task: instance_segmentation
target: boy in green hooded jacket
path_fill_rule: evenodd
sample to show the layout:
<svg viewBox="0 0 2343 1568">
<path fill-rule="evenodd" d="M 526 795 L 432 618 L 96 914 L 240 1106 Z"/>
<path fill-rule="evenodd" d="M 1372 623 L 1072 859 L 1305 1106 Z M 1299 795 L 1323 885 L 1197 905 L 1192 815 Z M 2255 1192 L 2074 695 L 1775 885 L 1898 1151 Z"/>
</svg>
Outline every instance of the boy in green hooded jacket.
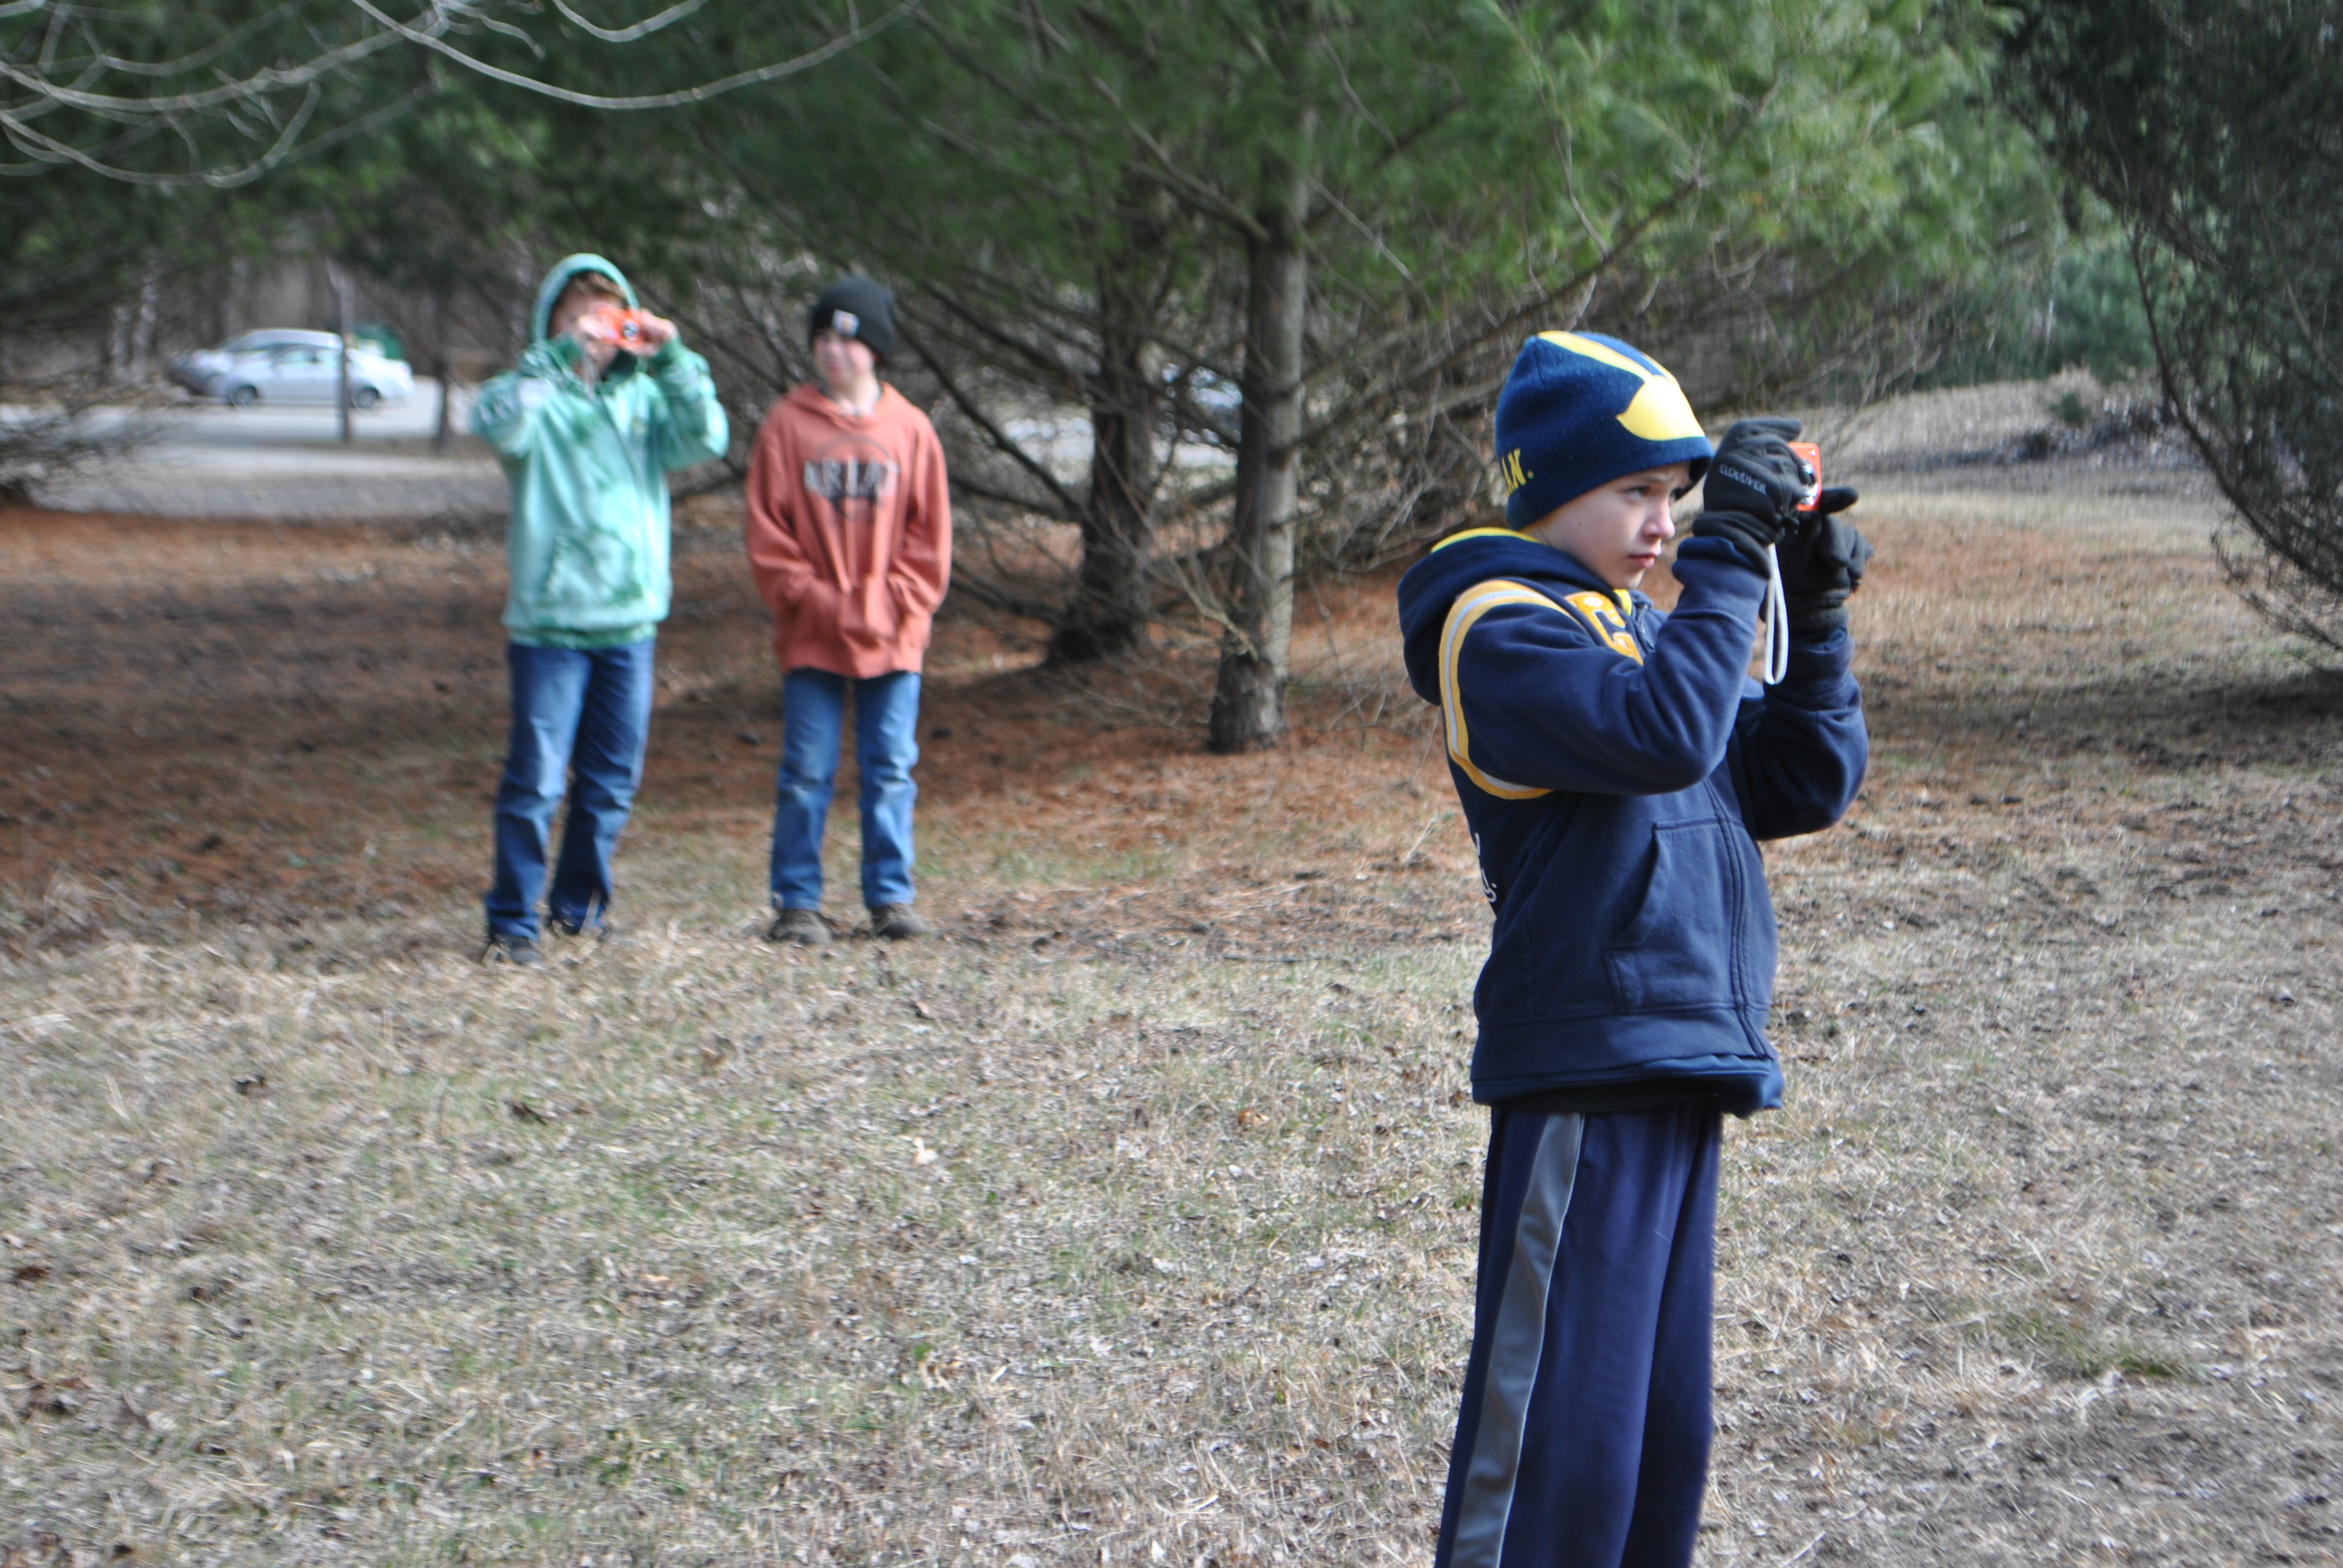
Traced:
<svg viewBox="0 0 2343 1568">
<path fill-rule="evenodd" d="M 471 427 L 498 451 L 511 487 L 507 625 L 512 697 L 511 745 L 495 809 L 496 872 L 486 903 L 489 958 L 524 964 L 539 962 L 538 900 L 544 895 L 553 927 L 569 935 L 600 928 L 612 892 L 611 857 L 640 782 L 651 705 L 656 631 L 670 607 L 669 472 L 723 456 L 729 427 L 703 357 L 682 347 L 672 323 L 638 312 L 632 338 L 622 337 L 615 312 L 635 310 L 636 295 L 621 271 L 598 255 L 567 256 L 546 276 L 532 309 L 532 341 L 515 369 L 489 381 L 475 404 Z M 546 873 L 551 819 L 566 791 L 571 805 L 548 894 Z"/>
</svg>

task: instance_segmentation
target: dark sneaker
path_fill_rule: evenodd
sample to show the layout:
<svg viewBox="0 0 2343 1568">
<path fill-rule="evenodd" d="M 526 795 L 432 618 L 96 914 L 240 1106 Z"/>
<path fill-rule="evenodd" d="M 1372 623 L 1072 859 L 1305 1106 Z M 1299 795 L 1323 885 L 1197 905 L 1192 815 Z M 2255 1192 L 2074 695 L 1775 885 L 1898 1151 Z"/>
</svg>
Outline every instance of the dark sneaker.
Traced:
<svg viewBox="0 0 2343 1568">
<path fill-rule="evenodd" d="M 481 955 L 481 962 L 488 964 L 508 964 L 518 967 L 534 967 L 543 963 L 544 956 L 538 944 L 531 939 L 505 933 L 491 933 Z"/>
<path fill-rule="evenodd" d="M 806 909 L 784 909 L 778 913 L 766 932 L 766 940 L 770 942 L 793 944 L 811 948 L 828 947 L 833 940 L 830 926 L 819 911 Z"/>
<path fill-rule="evenodd" d="M 923 938 L 933 934 L 934 925 L 908 904 L 897 903 L 875 907 L 870 912 L 872 935 L 890 940 Z"/>
<path fill-rule="evenodd" d="M 566 938 L 589 937 L 598 941 L 610 940 L 618 935 L 617 930 L 609 921 L 601 920 L 574 920 L 558 916 L 549 916 L 547 927 L 552 934 Z"/>
</svg>

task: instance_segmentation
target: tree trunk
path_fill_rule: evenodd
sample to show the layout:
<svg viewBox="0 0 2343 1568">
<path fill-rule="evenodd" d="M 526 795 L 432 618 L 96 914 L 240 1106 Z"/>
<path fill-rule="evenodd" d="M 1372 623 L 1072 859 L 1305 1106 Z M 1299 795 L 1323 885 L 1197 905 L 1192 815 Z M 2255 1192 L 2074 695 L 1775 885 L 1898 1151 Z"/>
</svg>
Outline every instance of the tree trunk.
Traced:
<svg viewBox="0 0 2343 1568">
<path fill-rule="evenodd" d="M 234 329 L 247 290 L 248 265 L 243 257 L 232 257 L 226 265 L 225 280 L 218 280 L 210 293 L 206 345 L 223 344 L 236 334 Z"/>
<path fill-rule="evenodd" d="M 447 303 L 444 297 L 434 295 L 430 306 L 432 368 L 439 391 L 436 420 L 431 444 L 434 452 L 446 452 L 452 442 L 450 371 Z"/>
<path fill-rule="evenodd" d="M 129 347 L 129 376 L 133 381 L 143 382 L 148 377 L 156 348 L 159 307 L 160 267 L 150 265 L 143 278 L 138 294 Z"/>
<path fill-rule="evenodd" d="M 445 453 L 452 445 L 450 363 L 444 347 L 434 355 L 433 372 L 439 389 L 434 428 L 430 445 L 434 453 Z"/>
<path fill-rule="evenodd" d="M 1283 696 L 1290 663 L 1294 550 L 1293 528 L 1303 407 L 1303 334 L 1308 267 L 1301 246 L 1307 199 L 1306 176 L 1297 161 L 1274 154 L 1259 215 L 1262 233 L 1248 244 L 1248 317 L 1234 513 L 1228 542 L 1232 558 L 1228 618 L 1208 729 L 1208 749 L 1225 755 L 1275 744 L 1284 734 Z"/>
<path fill-rule="evenodd" d="M 104 378 L 110 386 L 126 380 L 130 348 L 132 309 L 127 303 L 116 303 L 109 313 L 107 332 L 104 345 Z"/>
<path fill-rule="evenodd" d="M 327 265 L 327 277 L 335 297 L 338 340 L 337 365 L 337 405 L 340 441 L 347 446 L 354 441 L 350 356 L 354 331 L 350 286 L 346 274 L 330 261 Z"/>
<path fill-rule="evenodd" d="M 1081 525 L 1082 553 L 1074 598 L 1050 642 L 1048 656 L 1055 663 L 1091 662 L 1128 652 L 1143 639 L 1151 613 L 1148 572 L 1160 461 L 1158 448 L 1163 395 L 1151 340 L 1156 301 L 1154 286 L 1164 225 L 1151 213 L 1102 263 L 1099 276 L 1101 350 L 1099 372 L 1090 385 L 1089 413 L 1093 435 L 1090 491 Z M 1151 200 L 1142 187 L 1129 193 L 1132 208 L 1146 212 Z"/>
</svg>

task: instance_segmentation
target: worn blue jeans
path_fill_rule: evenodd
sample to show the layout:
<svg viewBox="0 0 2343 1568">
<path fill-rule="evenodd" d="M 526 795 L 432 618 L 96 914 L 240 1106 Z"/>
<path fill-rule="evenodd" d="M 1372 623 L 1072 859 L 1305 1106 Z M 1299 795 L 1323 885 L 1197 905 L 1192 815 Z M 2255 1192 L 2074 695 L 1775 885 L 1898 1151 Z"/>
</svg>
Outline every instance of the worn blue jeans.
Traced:
<svg viewBox="0 0 2343 1568">
<path fill-rule="evenodd" d="M 819 669 L 803 668 L 789 671 L 783 683 L 783 738 L 770 863 L 771 897 L 775 908 L 819 910 L 824 885 L 821 844 L 840 758 L 848 688 L 854 695 L 862 848 L 861 879 L 865 907 L 912 902 L 912 818 L 917 789 L 910 773 L 918 759 L 917 735 L 920 677 L 913 670 L 853 679 Z"/>
<path fill-rule="evenodd" d="M 608 649 L 578 650 L 508 644 L 513 713 L 508 762 L 498 795 L 495 817 L 496 869 L 485 906 L 490 933 L 534 940 L 540 932 L 536 905 L 544 890 L 551 820 L 567 788 L 570 808 L 547 904 L 552 920 L 580 930 L 598 926 L 612 896 L 612 855 L 640 783 L 653 699 L 655 638 Z"/>
</svg>

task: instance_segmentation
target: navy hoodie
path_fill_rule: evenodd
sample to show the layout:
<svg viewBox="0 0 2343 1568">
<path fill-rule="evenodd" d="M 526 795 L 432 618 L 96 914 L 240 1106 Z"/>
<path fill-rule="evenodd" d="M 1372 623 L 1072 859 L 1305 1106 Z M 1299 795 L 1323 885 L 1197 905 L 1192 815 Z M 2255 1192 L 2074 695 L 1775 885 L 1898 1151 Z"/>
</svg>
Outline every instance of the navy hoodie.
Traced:
<svg viewBox="0 0 2343 1568">
<path fill-rule="evenodd" d="M 1867 738 L 1845 630 L 1792 648 L 1786 679 L 1767 689 L 1747 677 L 1765 578 L 1729 541 L 1693 538 L 1681 545 L 1673 568 L 1683 588 L 1675 611 L 1663 614 L 1642 595 L 1614 589 L 1572 557 L 1521 532 L 1489 528 L 1452 536 L 1406 574 L 1398 588 L 1407 670 L 1417 694 L 1442 707 L 1453 774 L 1495 917 L 1491 952 L 1474 993 L 1480 1032 L 1471 1069 L 1477 1101 L 1588 1111 L 1707 1095 L 1735 1114 L 1779 1105 L 1784 1080 L 1765 1033 L 1776 960 L 1775 921 L 1755 841 L 1819 831 L 1852 804 L 1867 762 Z"/>
</svg>

